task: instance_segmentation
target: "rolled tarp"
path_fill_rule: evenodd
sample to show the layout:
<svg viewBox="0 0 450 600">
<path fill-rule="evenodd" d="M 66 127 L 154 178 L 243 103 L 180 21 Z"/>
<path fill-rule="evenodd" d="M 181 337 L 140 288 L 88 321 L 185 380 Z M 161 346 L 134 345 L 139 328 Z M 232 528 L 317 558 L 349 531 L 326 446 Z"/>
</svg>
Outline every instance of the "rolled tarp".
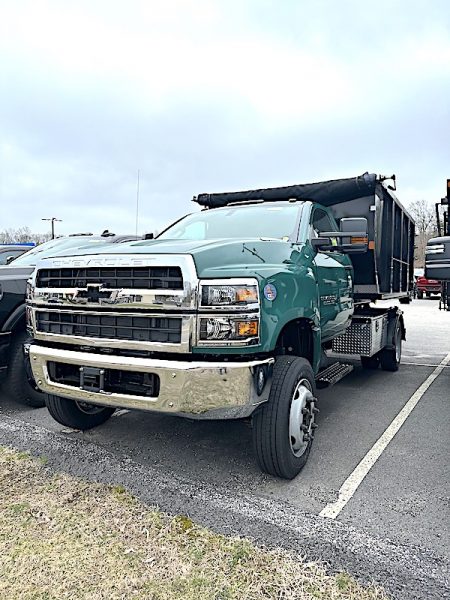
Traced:
<svg viewBox="0 0 450 600">
<path fill-rule="evenodd" d="M 267 201 L 274 201 L 295 199 L 315 201 L 326 206 L 374 194 L 377 180 L 377 175 L 366 173 L 357 177 L 279 187 L 234 192 L 216 193 L 204 193 L 194 196 L 193 200 L 202 206 L 209 208 L 216 208 L 225 206 L 231 203 L 260 200 Z"/>
</svg>

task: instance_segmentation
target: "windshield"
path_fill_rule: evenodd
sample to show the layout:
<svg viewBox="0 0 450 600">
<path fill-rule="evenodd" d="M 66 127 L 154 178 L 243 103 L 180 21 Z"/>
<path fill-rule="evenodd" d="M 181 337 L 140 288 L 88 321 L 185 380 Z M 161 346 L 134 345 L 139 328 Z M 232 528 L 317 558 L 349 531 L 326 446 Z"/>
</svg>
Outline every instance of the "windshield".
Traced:
<svg viewBox="0 0 450 600">
<path fill-rule="evenodd" d="M 88 237 L 84 238 L 80 236 L 78 237 L 67 237 L 48 241 L 35 247 L 14 260 L 11 264 L 13 266 L 35 266 L 40 259 L 60 252 L 72 248 L 80 248 L 92 245 L 93 244 L 105 244 L 106 242 L 105 238 L 93 237 Z"/>
<path fill-rule="evenodd" d="M 221 209 L 207 210 L 189 215 L 184 218 L 159 235 L 157 239 L 204 240 L 227 238 L 259 238 L 263 237 L 283 239 L 287 240 L 294 237 L 294 232 L 301 203 L 283 203 L 282 205 L 258 204 L 249 206 L 229 207 Z"/>
</svg>

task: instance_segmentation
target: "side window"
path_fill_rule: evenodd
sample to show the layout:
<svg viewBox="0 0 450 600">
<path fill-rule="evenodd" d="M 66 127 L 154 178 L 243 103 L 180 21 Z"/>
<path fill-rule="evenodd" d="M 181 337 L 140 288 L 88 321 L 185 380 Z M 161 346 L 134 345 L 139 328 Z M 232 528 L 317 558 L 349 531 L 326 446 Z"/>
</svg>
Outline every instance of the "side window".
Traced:
<svg viewBox="0 0 450 600">
<path fill-rule="evenodd" d="M 0 264 L 2 265 L 6 265 L 7 259 L 10 256 L 18 257 L 19 256 L 25 252 L 22 250 L 4 250 L 0 255 Z"/>
<path fill-rule="evenodd" d="M 316 209 L 313 214 L 313 217 L 311 225 L 311 234 L 312 238 L 318 238 L 320 232 L 327 232 L 338 231 L 336 226 L 329 216 L 324 210 L 320 209 Z M 338 241 L 337 238 L 333 237 L 329 239 L 331 239 L 331 245 L 338 245 Z"/>
</svg>

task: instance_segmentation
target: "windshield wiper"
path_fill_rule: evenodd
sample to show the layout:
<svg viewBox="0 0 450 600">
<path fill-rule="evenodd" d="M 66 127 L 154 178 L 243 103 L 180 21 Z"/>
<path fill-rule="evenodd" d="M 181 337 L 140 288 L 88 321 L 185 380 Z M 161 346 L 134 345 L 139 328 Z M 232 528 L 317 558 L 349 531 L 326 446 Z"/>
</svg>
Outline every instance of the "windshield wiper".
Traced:
<svg viewBox="0 0 450 600">
<path fill-rule="evenodd" d="M 247 247 L 246 246 L 244 242 L 242 252 L 246 251 L 245 250 L 249 252 L 253 255 L 260 259 L 261 261 L 265 263 L 266 262 L 265 259 L 260 256 L 254 248 L 253 250 Z"/>
</svg>

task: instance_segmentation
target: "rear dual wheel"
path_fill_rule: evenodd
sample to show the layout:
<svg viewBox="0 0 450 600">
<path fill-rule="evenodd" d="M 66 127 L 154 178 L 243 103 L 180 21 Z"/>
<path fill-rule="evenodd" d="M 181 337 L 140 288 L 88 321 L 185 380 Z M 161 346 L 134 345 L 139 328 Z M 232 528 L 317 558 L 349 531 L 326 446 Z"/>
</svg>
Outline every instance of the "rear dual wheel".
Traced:
<svg viewBox="0 0 450 600">
<path fill-rule="evenodd" d="M 379 354 L 381 367 L 383 370 L 390 371 L 394 372 L 398 370 L 401 361 L 402 347 L 402 328 L 401 323 L 397 321 L 394 334 L 393 343 L 392 347 L 389 349 L 383 349 Z"/>
<path fill-rule="evenodd" d="M 274 366 L 273 379 L 269 399 L 253 416 L 253 444 L 258 463 L 262 471 L 272 475 L 287 479 L 293 479 L 300 471 L 307 462 L 314 436 L 314 431 L 317 426 L 315 421 L 318 410 L 316 406 L 314 373 L 308 361 L 303 358 L 292 356 L 279 356 Z"/>
<path fill-rule="evenodd" d="M 398 370 L 401 361 L 402 347 L 402 327 L 399 321 L 396 324 L 393 341 L 391 348 L 382 350 L 376 354 L 370 357 L 361 356 L 361 364 L 364 369 L 371 369 L 376 370 L 380 365 L 383 370 L 394 372 Z"/>
</svg>

